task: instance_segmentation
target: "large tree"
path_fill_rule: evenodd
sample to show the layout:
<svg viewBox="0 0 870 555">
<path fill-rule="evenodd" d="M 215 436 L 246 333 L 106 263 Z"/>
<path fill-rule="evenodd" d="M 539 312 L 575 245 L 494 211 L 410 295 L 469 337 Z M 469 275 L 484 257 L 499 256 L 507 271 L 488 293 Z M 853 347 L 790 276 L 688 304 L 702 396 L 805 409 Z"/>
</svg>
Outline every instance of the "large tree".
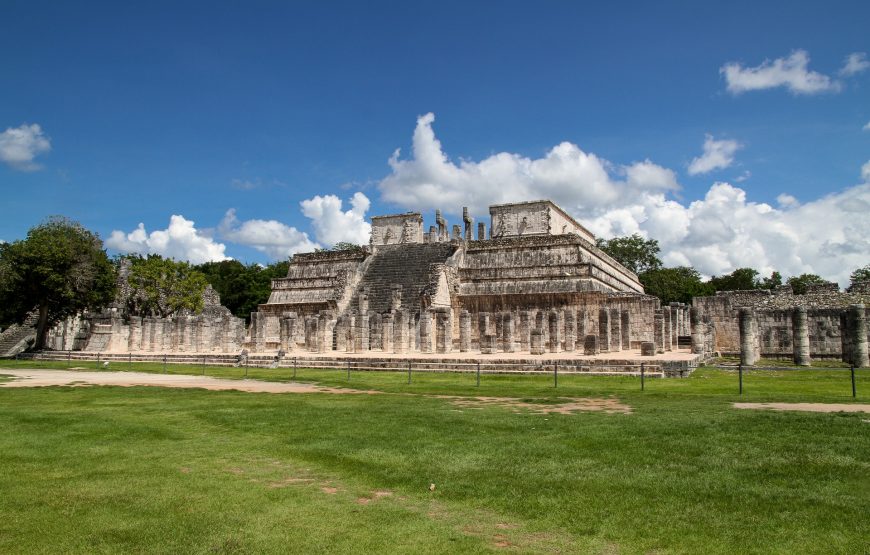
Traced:
<svg viewBox="0 0 870 555">
<path fill-rule="evenodd" d="M 862 281 L 870 281 L 870 264 L 869 264 L 857 269 L 852 272 L 850 276 L 850 280 L 853 285 L 857 282 Z"/>
<path fill-rule="evenodd" d="M 828 283 L 825 279 L 818 275 L 806 273 L 798 276 L 793 276 L 787 279 L 787 283 L 792 286 L 793 292 L 796 294 L 806 294 L 809 285 L 814 285 Z"/>
<path fill-rule="evenodd" d="M 289 262 L 285 261 L 263 266 L 256 264 L 245 265 L 235 260 L 226 261 L 205 263 L 194 267 L 199 271 L 203 273 L 208 281 L 220 295 L 222 304 L 228 308 L 236 317 L 250 318 L 250 313 L 256 311 L 258 305 L 266 302 L 271 292 L 271 279 L 287 277 Z"/>
<path fill-rule="evenodd" d="M 637 274 L 652 270 L 656 270 L 662 267 L 662 263 L 658 256 L 660 249 L 657 239 L 645 239 L 640 235 L 636 233 L 626 237 L 617 237 L 607 240 L 599 238 L 596 242 L 596 246 L 619 262 L 624 266 Z"/>
<path fill-rule="evenodd" d="M 107 305 L 113 300 L 115 292 L 115 269 L 105 252 L 100 238 L 77 222 L 61 217 L 53 217 L 30 229 L 25 239 L 0 245 L 0 304 L 7 321 L 21 321 L 29 310 L 37 308 L 39 312 L 36 347 L 40 348 L 44 345 L 46 333 L 50 325 L 85 309 L 96 309 Z"/>
<path fill-rule="evenodd" d="M 758 280 L 759 272 L 751 268 L 739 268 L 734 270 L 731 274 L 720 276 L 713 276 L 708 282 L 714 291 L 724 291 L 747 290 L 757 289 L 762 287 L 762 282 Z M 771 280 L 776 279 L 772 275 Z"/>
<path fill-rule="evenodd" d="M 664 303 L 677 302 L 690 303 L 693 297 L 713 294 L 714 290 L 708 284 L 701 281 L 701 277 L 698 271 L 690 267 L 676 267 L 674 268 L 661 268 L 649 270 L 641 274 L 639 278 L 644 287 L 647 294 L 656 296 Z"/>
<path fill-rule="evenodd" d="M 145 257 L 134 255 L 126 257 L 130 264 L 128 279 L 129 291 L 123 300 L 130 314 L 141 316 L 150 315 L 164 317 L 171 315 L 182 309 L 198 312 L 203 309 L 203 292 L 208 284 L 206 277 L 188 263 L 152 254 Z"/>
</svg>

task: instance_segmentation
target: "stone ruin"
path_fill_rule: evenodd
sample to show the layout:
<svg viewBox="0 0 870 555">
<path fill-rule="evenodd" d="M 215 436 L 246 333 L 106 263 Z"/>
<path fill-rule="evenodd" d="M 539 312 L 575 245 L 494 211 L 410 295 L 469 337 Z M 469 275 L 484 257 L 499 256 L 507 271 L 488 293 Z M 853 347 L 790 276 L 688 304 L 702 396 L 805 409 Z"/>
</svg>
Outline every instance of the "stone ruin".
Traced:
<svg viewBox="0 0 870 555">
<path fill-rule="evenodd" d="M 475 230 L 467 209 L 463 209 L 463 224 L 450 227 L 437 210 L 434 225 L 424 230 L 422 214 L 416 212 L 373 217 L 370 247 L 362 250 L 297 254 L 291 259 L 287 278 L 273 280 L 271 297 L 252 314 L 246 346 L 251 352 L 363 353 L 372 351 L 393 354 L 462 352 L 539 354 L 565 352 L 581 354 L 616 353 L 645 346 L 645 353 L 663 353 L 697 342 L 694 349 L 699 353 L 709 350 L 709 333 L 693 332 L 688 306 L 677 304 L 661 307 L 659 299 L 645 294 L 637 276 L 595 246 L 595 236 L 553 203 L 545 200 L 491 206 L 489 227 L 480 222 Z"/>
<path fill-rule="evenodd" d="M 753 365 L 761 358 L 792 359 L 796 364 L 809 366 L 812 359 L 838 359 L 858 367 L 868 367 L 868 346 L 870 327 L 867 323 L 870 316 L 870 282 L 858 282 L 842 293 L 836 283 L 811 285 L 805 294 L 794 294 L 790 286 L 781 286 L 773 290 L 760 290 L 719 292 L 714 296 L 693 298 L 693 310 L 710 326 L 710 350 L 725 355 L 740 355 L 742 364 Z"/>
<path fill-rule="evenodd" d="M 745 364 L 753 364 L 760 358 L 791 358 L 800 365 L 817 358 L 837 358 L 859 366 L 867 366 L 870 283 L 858 283 L 844 293 L 834 284 L 814 285 L 803 295 L 795 295 L 788 286 L 767 290 L 721 292 L 709 297 L 695 297 L 692 308 L 675 302 L 663 307 L 657 298 L 645 294 L 637 276 L 596 247 L 594 236 L 553 202 L 543 200 L 490 206 L 490 223 L 476 223 L 463 208 L 462 225 L 450 226 L 438 210 L 434 222 L 426 231 L 422 214 L 415 212 L 373 217 L 371 239 L 368 248 L 298 254 L 291 258 L 287 277 L 273 280 L 270 298 L 251 315 L 251 325 L 232 315 L 209 285 L 201 314 L 179 313 L 167 318 L 131 317 L 125 313 L 123 298 L 101 314 L 84 314 L 61 323 L 48 333 L 49 349 L 98 352 L 264 354 L 278 357 L 296 352 L 333 354 L 500 353 L 606 355 L 617 360 L 625 350 L 649 357 L 683 348 L 702 358 L 712 354 L 739 355 Z M 12 328 L 0 336 L 0 345 L 21 345 L 26 329 Z M 119 298 L 127 291 L 122 267 Z"/>
</svg>

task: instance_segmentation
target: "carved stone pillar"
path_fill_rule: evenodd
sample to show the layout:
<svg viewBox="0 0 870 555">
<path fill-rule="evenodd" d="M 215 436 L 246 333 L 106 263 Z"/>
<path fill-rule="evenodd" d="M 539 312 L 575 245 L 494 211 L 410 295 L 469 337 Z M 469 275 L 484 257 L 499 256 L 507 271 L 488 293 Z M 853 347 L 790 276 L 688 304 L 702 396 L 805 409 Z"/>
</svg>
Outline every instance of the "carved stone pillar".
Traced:
<svg viewBox="0 0 870 555">
<path fill-rule="evenodd" d="M 560 346 L 559 313 L 553 309 L 549 314 L 549 352 L 554 353 L 560 352 Z"/>
<path fill-rule="evenodd" d="M 530 333 L 530 355 L 543 355 L 545 351 L 544 352 L 544 348 L 543 333 L 541 329 L 533 329 Z"/>
<path fill-rule="evenodd" d="M 471 349 L 471 314 L 466 310 L 461 310 L 459 317 L 459 346 L 460 352 L 469 352 Z"/>
<path fill-rule="evenodd" d="M 143 333 L 142 318 L 140 317 L 134 316 L 130 318 L 129 326 L 128 349 L 130 351 L 138 351 L 142 349 L 142 341 Z"/>
<path fill-rule="evenodd" d="M 522 310 L 519 315 L 519 335 L 520 351 L 525 352 L 529 352 L 531 347 L 530 341 L 531 325 L 531 318 L 528 310 Z"/>
<path fill-rule="evenodd" d="M 599 346 L 599 336 L 592 334 L 587 334 L 584 339 L 584 355 L 590 356 L 599 354 L 600 351 Z"/>
<path fill-rule="evenodd" d="M 615 308 L 610 310 L 611 333 L 610 340 L 610 352 L 617 352 L 622 350 L 622 342 L 621 321 L 620 310 Z"/>
<path fill-rule="evenodd" d="M 754 309 L 742 308 L 739 312 L 738 319 L 741 351 L 740 358 L 741 364 L 746 365 L 754 365 L 757 361 L 759 357 L 757 325 Z"/>
<path fill-rule="evenodd" d="M 631 350 L 631 319 L 630 310 L 624 309 L 621 313 L 622 346 L 624 350 Z"/>
<path fill-rule="evenodd" d="M 599 322 L 598 345 L 598 349 L 600 353 L 610 352 L 611 348 L 611 323 L 610 319 L 611 315 L 609 310 L 606 308 L 601 308 L 599 311 Z"/>
<path fill-rule="evenodd" d="M 513 316 L 510 312 L 506 312 L 502 318 L 502 350 L 506 353 L 513 353 L 515 350 L 514 335 L 514 323 Z"/>
<path fill-rule="evenodd" d="M 564 326 L 565 330 L 564 347 L 564 351 L 569 352 L 575 351 L 576 337 L 575 316 L 573 310 L 566 310 L 564 314 Z"/>
</svg>

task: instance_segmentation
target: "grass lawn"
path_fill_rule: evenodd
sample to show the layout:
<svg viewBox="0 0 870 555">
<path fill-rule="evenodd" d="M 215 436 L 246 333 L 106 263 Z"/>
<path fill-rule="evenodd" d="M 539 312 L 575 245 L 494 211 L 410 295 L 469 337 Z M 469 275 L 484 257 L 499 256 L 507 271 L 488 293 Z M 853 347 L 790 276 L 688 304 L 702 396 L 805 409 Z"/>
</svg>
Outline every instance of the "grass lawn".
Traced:
<svg viewBox="0 0 870 555">
<path fill-rule="evenodd" d="M 737 395 L 737 373 L 702 368 L 686 379 L 648 380 L 642 393 L 636 377 L 560 376 L 557 390 L 547 376 L 484 376 L 478 389 L 473 375 L 414 373 L 410 386 L 404 373 L 353 372 L 299 370 L 297 380 L 385 392 L 377 395 L 261 394 L 138 387 L 0 388 L 0 553 L 98 553 L 119 552 L 224 553 L 437 553 L 472 552 L 683 553 L 866 553 L 870 548 L 870 414 L 773 412 L 732 409 L 733 401 L 870 402 L 870 370 L 858 370 L 858 398 L 853 400 L 848 370 L 746 371 L 743 396 Z M 547 414 L 495 405 L 467 406 L 438 395 L 510 396 L 546 405 L 564 397 L 614 398 L 632 408 L 631 414 L 595 412 Z M 293 370 L 249 369 L 250 377 L 289 380 Z M 205 368 L 207 374 L 240 378 L 242 368 Z M 171 372 L 200 373 L 201 367 L 169 366 Z M 131 370 L 162 371 L 162 365 L 133 364 Z M 32 363 L 2 361 L 0 369 L 25 366 Z"/>
</svg>

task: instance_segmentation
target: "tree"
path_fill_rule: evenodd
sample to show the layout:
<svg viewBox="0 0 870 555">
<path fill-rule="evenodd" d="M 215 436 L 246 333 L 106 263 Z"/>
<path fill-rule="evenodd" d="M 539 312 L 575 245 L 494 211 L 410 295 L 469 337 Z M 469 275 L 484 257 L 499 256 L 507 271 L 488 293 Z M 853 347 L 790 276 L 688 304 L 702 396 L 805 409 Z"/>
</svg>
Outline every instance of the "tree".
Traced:
<svg viewBox="0 0 870 555">
<path fill-rule="evenodd" d="M 636 233 L 627 237 L 616 237 L 607 241 L 600 238 L 596 240 L 596 246 L 636 274 L 640 274 L 652 270 L 656 270 L 662 268 L 662 263 L 658 256 L 660 248 L 657 240 L 653 239 L 646 240 L 640 235 Z"/>
<path fill-rule="evenodd" d="M 791 285 L 794 293 L 797 294 L 806 294 L 809 285 L 814 285 L 827 283 L 827 281 L 821 277 L 815 274 L 808 274 L 806 273 L 799 276 L 793 276 L 787 279 L 787 284 Z"/>
<path fill-rule="evenodd" d="M 285 261 L 274 263 L 264 267 L 256 264 L 245 265 L 235 260 L 226 261 L 205 263 L 194 267 L 199 271 L 203 273 L 208 281 L 220 295 L 222 304 L 238 317 L 249 319 L 250 313 L 256 311 L 258 305 L 266 302 L 271 292 L 271 279 L 287 277 L 289 262 Z"/>
<path fill-rule="evenodd" d="M 115 294 L 115 268 L 103 249 L 100 237 L 76 222 L 63 217 L 51 217 L 41 224 L 30 229 L 25 239 L 0 245 L 0 301 L 5 318 L 11 321 L 21 321 L 30 310 L 37 306 L 39 314 L 35 347 L 40 348 L 44 345 L 46 333 L 50 326 L 66 317 L 88 309 L 98 309 L 111 303 Z"/>
<path fill-rule="evenodd" d="M 707 283 L 702 282 L 699 272 L 690 267 L 677 267 L 673 268 L 661 268 L 649 270 L 641 274 L 639 278 L 644 287 L 647 294 L 656 296 L 664 303 L 676 302 L 689 303 L 693 297 L 713 294 L 714 292 Z"/>
<path fill-rule="evenodd" d="M 759 272 L 751 268 L 738 268 L 730 274 L 718 277 L 714 276 L 708 281 L 714 291 L 729 291 L 758 289 L 762 285 L 757 279 Z"/>
<path fill-rule="evenodd" d="M 850 276 L 850 280 L 853 285 L 857 282 L 862 281 L 870 281 L 870 264 L 869 264 L 857 269 L 852 272 Z"/>
<path fill-rule="evenodd" d="M 782 285 L 782 276 L 779 271 L 774 271 L 769 278 L 763 278 L 761 284 L 761 288 L 772 290 L 777 287 Z"/>
<path fill-rule="evenodd" d="M 165 317 L 184 309 L 199 313 L 203 307 L 203 292 L 209 283 L 201 272 L 197 271 L 188 263 L 153 254 L 146 257 L 135 255 L 124 257 L 131 262 L 127 280 L 130 290 L 123 301 L 131 315 L 143 316 L 150 315 Z"/>
</svg>

